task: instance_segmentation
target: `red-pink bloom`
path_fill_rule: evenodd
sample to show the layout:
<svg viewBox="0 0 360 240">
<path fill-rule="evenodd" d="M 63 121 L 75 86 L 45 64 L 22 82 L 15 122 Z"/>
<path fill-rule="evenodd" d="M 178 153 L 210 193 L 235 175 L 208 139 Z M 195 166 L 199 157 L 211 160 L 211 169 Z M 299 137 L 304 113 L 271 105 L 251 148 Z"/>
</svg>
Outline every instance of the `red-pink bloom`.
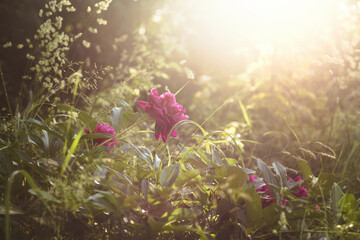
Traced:
<svg viewBox="0 0 360 240">
<path fill-rule="evenodd" d="M 262 207 L 264 208 L 270 205 L 276 201 L 270 189 L 264 180 L 263 181 L 264 185 L 260 187 L 257 187 L 256 190 L 260 195 L 261 197 Z M 300 187 L 299 185 L 298 188 L 296 192 L 291 192 L 293 195 L 299 198 L 300 197 L 304 198 L 308 195 L 307 194 L 306 186 Z M 302 181 L 301 177 L 299 176 L 293 180 L 293 179 L 289 177 L 288 180 L 288 181 L 292 181 L 297 182 Z M 254 182 L 255 180 L 255 176 L 251 175 L 250 176 L 250 182 Z M 288 200 L 286 199 L 284 199 L 282 205 L 285 206 Z"/>
<path fill-rule="evenodd" d="M 256 187 L 256 191 L 260 194 L 261 198 L 262 208 L 264 208 L 276 202 L 276 201 L 270 189 L 264 180 L 263 181 L 264 185 L 260 187 Z M 255 176 L 251 175 L 250 176 L 250 182 L 254 182 L 255 180 Z"/>
<path fill-rule="evenodd" d="M 306 198 L 307 194 L 307 191 L 306 186 L 300 187 L 299 185 L 297 191 L 298 192 L 293 192 L 291 193 L 297 197 L 299 197 Z M 297 182 L 302 181 L 301 177 L 299 176 L 297 176 L 293 181 L 293 179 L 289 177 L 288 180 L 288 181 L 292 181 Z"/>
<path fill-rule="evenodd" d="M 164 93 L 159 96 L 158 91 L 154 88 L 152 88 L 148 97 L 148 102 L 141 101 L 137 101 L 138 105 L 146 111 L 150 116 L 155 117 L 156 122 L 155 129 L 155 135 L 156 139 L 162 138 L 165 143 L 168 135 L 175 124 L 182 120 L 189 118 L 188 116 L 184 114 L 186 110 L 184 107 L 176 102 L 175 95 L 170 93 Z M 178 132 L 172 131 L 170 136 L 176 137 Z"/>
<path fill-rule="evenodd" d="M 105 133 L 113 135 L 115 137 L 116 133 L 112 126 L 110 125 L 104 124 L 100 122 L 100 123 L 97 124 L 93 132 L 94 133 Z M 114 137 L 114 139 L 108 140 L 111 138 L 95 138 L 94 141 L 96 146 L 101 144 L 104 143 L 103 145 L 109 147 L 113 147 L 116 145 L 117 141 Z M 90 133 L 88 129 L 84 129 L 86 134 Z"/>
</svg>

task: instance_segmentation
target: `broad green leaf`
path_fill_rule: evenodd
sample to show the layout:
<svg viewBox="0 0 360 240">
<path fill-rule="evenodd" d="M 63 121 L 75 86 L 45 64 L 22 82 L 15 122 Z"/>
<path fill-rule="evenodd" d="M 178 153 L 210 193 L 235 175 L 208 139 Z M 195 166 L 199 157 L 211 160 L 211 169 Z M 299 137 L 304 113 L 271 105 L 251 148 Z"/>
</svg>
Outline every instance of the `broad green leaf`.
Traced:
<svg viewBox="0 0 360 240">
<path fill-rule="evenodd" d="M 231 158 L 225 158 L 226 162 L 230 165 L 234 165 L 238 163 L 239 162 L 235 159 Z"/>
<path fill-rule="evenodd" d="M 195 158 L 185 158 L 180 161 L 182 162 L 191 164 L 194 168 L 203 169 L 208 168 L 208 167 L 201 159 Z"/>
<path fill-rule="evenodd" d="M 225 165 L 223 163 L 221 154 L 217 151 L 213 149 L 211 149 L 212 154 L 211 155 L 212 162 L 216 163 L 219 166 Z"/>
<path fill-rule="evenodd" d="M 222 166 L 215 169 L 217 176 L 222 177 L 224 181 L 220 179 L 219 179 L 222 183 L 226 182 L 229 184 L 229 188 L 239 191 L 245 184 L 248 179 L 248 176 L 240 167 L 234 166 L 225 167 L 227 166 Z"/>
<path fill-rule="evenodd" d="M 313 177 L 313 174 L 310 167 L 307 162 L 307 161 L 300 159 L 296 161 L 298 162 L 297 163 L 299 168 L 302 173 L 304 180 L 307 180 Z"/>
<path fill-rule="evenodd" d="M 257 159 L 257 164 L 259 168 L 263 174 L 265 181 L 270 184 L 277 186 L 279 186 L 277 181 L 273 173 L 268 167 L 261 159 Z"/>
<path fill-rule="evenodd" d="M 46 124 L 38 120 L 34 119 L 24 119 L 23 121 L 30 124 L 35 127 L 40 129 L 45 130 L 49 133 L 52 134 L 58 138 L 62 140 L 63 140 L 63 137 L 59 133 L 54 130 L 50 129 Z"/>
<path fill-rule="evenodd" d="M 169 166 L 163 169 L 160 176 L 160 183 L 161 187 L 165 188 L 170 186 L 174 183 L 178 176 L 179 175 L 180 165 L 181 164 L 177 163 L 176 164 Z"/>
<path fill-rule="evenodd" d="M 124 126 L 123 119 L 123 115 L 126 110 L 125 108 L 121 107 L 115 107 L 112 109 L 112 113 L 110 117 L 111 119 L 112 125 L 114 128 L 117 133 L 121 128 L 125 127 Z"/>
<path fill-rule="evenodd" d="M 86 126 L 91 133 L 96 127 L 97 123 L 97 121 L 93 118 L 92 118 L 88 112 L 84 111 L 80 111 L 78 115 L 78 117 Z"/>
<path fill-rule="evenodd" d="M 283 165 L 278 162 L 275 162 L 272 164 L 276 173 L 280 178 L 280 183 L 282 187 L 287 186 L 287 173 L 286 169 Z"/>
<path fill-rule="evenodd" d="M 139 114 L 138 113 L 134 113 L 131 107 L 114 107 L 112 111 L 111 118 L 112 124 L 115 130 L 115 131 L 119 131 L 120 129 L 129 127 L 130 126 L 135 123 L 135 121 L 139 118 Z"/>
<path fill-rule="evenodd" d="M 359 205 L 357 201 L 356 200 L 355 196 L 352 194 L 344 194 L 340 200 L 339 202 L 342 212 L 349 213 L 352 211 L 355 211 L 358 207 Z"/>
<path fill-rule="evenodd" d="M 116 206 L 109 201 L 103 193 L 97 193 L 87 198 L 87 201 L 93 205 L 95 207 L 100 208 L 106 210 L 110 212 L 114 212 L 118 210 L 117 209 Z"/>
<path fill-rule="evenodd" d="M 39 190 L 29 189 L 29 192 L 34 195 L 45 200 L 50 201 L 57 203 L 61 203 L 61 201 L 60 201 L 54 197 L 54 196 L 49 193 L 45 191 Z"/>
<path fill-rule="evenodd" d="M 331 210 L 334 217 L 336 221 L 337 224 L 341 216 L 340 205 L 339 203 L 341 198 L 345 195 L 344 194 L 341 189 L 339 185 L 336 183 L 334 183 L 334 187 L 331 196 Z"/>
<path fill-rule="evenodd" d="M 255 188 L 249 187 L 247 187 L 242 190 L 242 192 L 247 195 L 244 198 L 246 205 L 246 220 L 248 225 L 254 227 L 262 224 L 262 220 L 263 216 L 261 200 L 258 193 L 257 193 Z"/>
<path fill-rule="evenodd" d="M 229 183 L 231 184 L 229 186 L 234 189 L 240 190 L 245 184 L 248 179 L 248 175 L 240 168 L 235 166 L 231 166 L 227 167 L 227 175 L 231 179 Z"/>
<path fill-rule="evenodd" d="M 136 113 L 132 111 L 132 109 L 128 110 L 124 112 L 122 121 L 123 125 L 124 128 L 128 128 L 129 127 L 136 122 L 136 121 L 139 117 L 139 113 L 136 112 Z"/>
<path fill-rule="evenodd" d="M 182 172 L 179 174 L 175 182 L 175 186 L 178 187 L 184 187 L 186 184 L 195 180 L 199 180 L 201 178 L 200 175 L 200 171 L 198 170 L 191 170 L 193 171 Z"/>
<path fill-rule="evenodd" d="M 203 213 L 202 212 L 199 208 L 176 208 L 170 215 L 168 220 L 170 221 L 177 220 L 188 220 L 192 218 L 195 218 Z"/>
<path fill-rule="evenodd" d="M 343 218 L 347 221 L 355 221 L 359 220 L 356 218 L 360 217 L 359 208 L 359 204 L 353 194 L 344 194 L 344 196 L 340 199 L 339 204 L 340 202 L 340 209 L 343 214 Z"/>
<path fill-rule="evenodd" d="M 329 173 L 325 173 L 321 172 L 318 177 L 318 187 L 314 189 L 313 193 L 318 196 L 322 196 L 323 193 L 323 195 L 326 197 L 330 195 L 331 188 L 332 188 L 336 178 L 334 174 Z M 319 188 L 319 187 L 321 187 L 321 192 Z M 322 194 L 320 193 L 322 192 Z"/>
<path fill-rule="evenodd" d="M 264 223 L 266 226 L 270 226 L 270 227 L 277 223 L 279 219 L 279 215 L 278 206 L 277 204 L 271 204 L 270 206 L 266 207 L 263 209 Z"/>
</svg>

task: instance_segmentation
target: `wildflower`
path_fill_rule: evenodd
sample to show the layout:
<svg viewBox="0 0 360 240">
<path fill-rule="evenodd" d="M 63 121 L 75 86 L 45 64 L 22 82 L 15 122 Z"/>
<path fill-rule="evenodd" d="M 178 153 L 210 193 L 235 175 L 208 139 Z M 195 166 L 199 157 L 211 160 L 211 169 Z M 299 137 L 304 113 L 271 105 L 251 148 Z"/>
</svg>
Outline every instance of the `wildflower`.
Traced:
<svg viewBox="0 0 360 240">
<path fill-rule="evenodd" d="M 256 182 L 255 181 L 255 176 L 251 175 L 250 176 L 250 182 L 255 182 L 255 184 L 257 187 L 256 186 L 256 190 L 261 196 L 262 209 L 263 208 L 264 208 L 271 205 L 271 204 L 276 202 L 276 201 L 270 189 L 264 180 L 263 179 L 262 183 Z"/>
<path fill-rule="evenodd" d="M 93 132 L 94 133 L 105 133 L 113 135 L 115 137 L 116 134 L 115 131 L 111 125 L 104 124 L 100 122 L 100 123 L 97 124 Z M 111 138 L 98 138 L 94 140 L 96 146 L 101 145 L 99 144 L 105 143 L 102 145 L 109 147 L 113 147 L 116 145 L 117 141 L 115 138 L 110 140 L 109 139 Z M 86 134 L 90 133 L 88 129 L 84 129 Z M 111 151 L 110 149 L 109 151 Z"/>
<path fill-rule="evenodd" d="M 250 176 L 250 182 L 255 182 L 255 187 L 256 185 L 256 190 L 261 196 L 262 207 L 264 208 L 270 205 L 276 201 L 270 189 L 264 180 L 263 179 L 262 183 L 256 182 L 255 181 L 255 176 L 251 175 Z M 291 192 L 293 195 L 299 198 L 306 198 L 307 194 L 306 186 L 300 187 L 299 185 L 298 188 L 296 192 Z M 299 176 L 293 180 L 293 179 L 289 177 L 287 181 L 292 181 L 297 182 L 302 181 L 301 177 Z M 284 198 L 282 205 L 283 206 L 285 206 L 288 200 Z"/>
<path fill-rule="evenodd" d="M 164 93 L 159 96 L 158 91 L 154 88 L 150 90 L 148 98 L 148 102 L 141 101 L 137 101 L 138 105 L 146 111 L 150 116 L 155 117 L 156 121 L 155 130 L 155 135 L 156 139 L 162 138 L 165 143 L 167 136 L 171 130 L 174 125 L 180 121 L 189 118 L 187 115 L 184 115 L 185 111 L 186 111 L 184 107 L 176 102 L 175 95 L 170 93 Z M 172 131 L 170 136 L 176 137 L 178 132 Z"/>
<path fill-rule="evenodd" d="M 297 192 L 292 192 L 293 195 L 299 198 L 299 197 L 306 198 L 307 194 L 306 186 L 300 187 L 299 185 L 298 188 Z M 293 179 L 289 177 L 288 180 L 288 181 L 292 181 L 297 182 L 302 181 L 301 177 L 300 176 L 296 177 L 293 181 Z"/>
</svg>

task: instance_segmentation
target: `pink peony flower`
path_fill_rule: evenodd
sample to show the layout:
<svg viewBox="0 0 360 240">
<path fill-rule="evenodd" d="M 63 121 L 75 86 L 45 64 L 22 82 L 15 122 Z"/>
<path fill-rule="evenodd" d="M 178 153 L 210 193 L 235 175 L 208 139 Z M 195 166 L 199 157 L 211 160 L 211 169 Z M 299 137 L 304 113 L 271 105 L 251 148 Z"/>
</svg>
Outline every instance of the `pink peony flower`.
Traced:
<svg viewBox="0 0 360 240">
<path fill-rule="evenodd" d="M 176 102 L 175 95 L 170 93 L 164 93 L 159 96 L 158 91 L 154 88 L 152 88 L 148 97 L 148 102 L 141 101 L 137 101 L 138 105 L 146 111 L 150 116 L 155 117 L 156 122 L 155 129 L 155 135 L 156 139 L 162 138 L 165 143 L 168 135 L 175 124 L 184 119 L 190 118 L 186 115 L 184 115 L 185 111 L 186 111 L 184 107 Z M 178 132 L 172 131 L 170 136 L 176 137 Z"/>
<path fill-rule="evenodd" d="M 112 135 L 115 137 L 116 134 L 115 131 L 111 125 L 103 124 L 101 122 L 97 124 L 93 132 L 94 133 L 107 133 Z M 117 141 L 118 140 L 114 139 L 109 140 L 109 138 L 96 138 L 98 139 L 94 139 L 95 145 L 97 146 L 103 143 L 105 143 L 102 145 L 109 147 L 113 147 L 116 145 Z M 90 133 L 88 129 L 84 129 L 86 134 Z"/>
</svg>

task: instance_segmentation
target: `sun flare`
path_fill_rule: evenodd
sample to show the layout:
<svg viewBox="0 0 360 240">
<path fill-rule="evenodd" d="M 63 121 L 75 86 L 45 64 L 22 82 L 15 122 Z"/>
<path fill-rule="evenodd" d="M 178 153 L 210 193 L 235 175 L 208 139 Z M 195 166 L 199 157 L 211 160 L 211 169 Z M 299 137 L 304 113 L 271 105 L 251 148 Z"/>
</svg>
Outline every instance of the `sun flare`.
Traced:
<svg viewBox="0 0 360 240">
<path fill-rule="evenodd" d="M 214 48 L 232 47 L 235 52 L 242 48 L 253 46 L 260 47 L 266 46 L 271 47 L 281 46 L 284 50 L 296 46 L 302 46 L 321 41 L 329 37 L 333 30 L 333 26 L 336 21 L 339 1 L 331 0 L 319 0 L 315 1 L 307 0 L 227 0 L 223 1 L 215 0 L 201 0 L 191 4 L 191 22 L 197 39 L 194 41 L 200 41 Z"/>
</svg>

